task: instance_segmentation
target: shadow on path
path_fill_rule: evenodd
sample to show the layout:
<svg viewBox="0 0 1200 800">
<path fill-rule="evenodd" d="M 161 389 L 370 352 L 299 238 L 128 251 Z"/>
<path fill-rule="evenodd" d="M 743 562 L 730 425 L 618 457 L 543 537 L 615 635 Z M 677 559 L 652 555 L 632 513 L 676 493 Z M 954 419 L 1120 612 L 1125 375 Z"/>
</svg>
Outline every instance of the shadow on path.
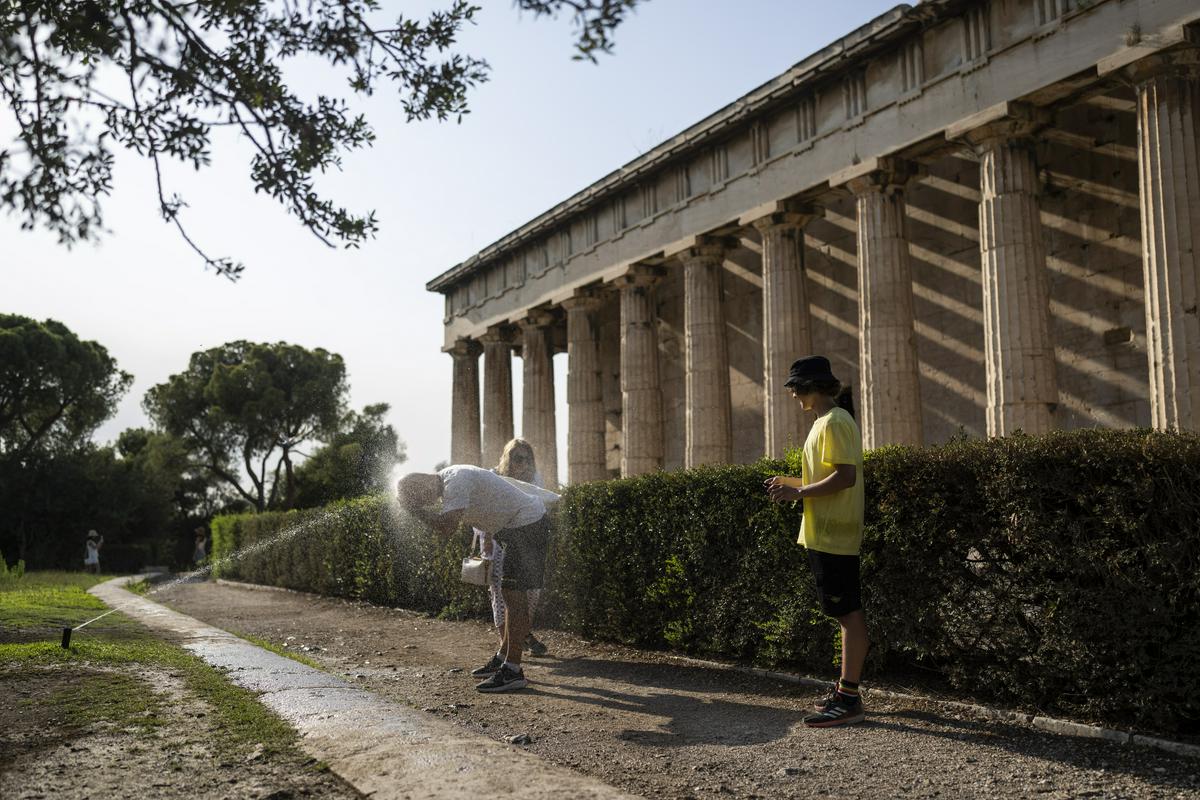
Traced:
<svg viewBox="0 0 1200 800">
<path fill-rule="evenodd" d="M 571 684 L 549 684 L 527 690 L 529 694 L 541 695 L 627 713 L 639 714 L 668 720 L 649 730 L 626 729 L 617 735 L 620 739 L 646 746 L 669 747 L 705 744 L 729 746 L 766 743 L 786 738 L 807 712 L 771 706 L 698 698 L 689 694 L 658 692 L 638 694 Z"/>
</svg>

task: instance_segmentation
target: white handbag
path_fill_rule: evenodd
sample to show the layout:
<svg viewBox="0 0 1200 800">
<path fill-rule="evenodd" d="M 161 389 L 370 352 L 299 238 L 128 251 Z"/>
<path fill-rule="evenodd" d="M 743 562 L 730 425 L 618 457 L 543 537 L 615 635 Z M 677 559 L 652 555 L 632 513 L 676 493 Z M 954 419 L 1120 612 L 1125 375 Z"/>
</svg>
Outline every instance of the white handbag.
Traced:
<svg viewBox="0 0 1200 800">
<path fill-rule="evenodd" d="M 473 545 L 471 554 L 462 560 L 460 579 L 463 583 L 480 586 L 489 586 L 491 559 L 483 556 L 481 552 L 476 552 Z"/>
<path fill-rule="evenodd" d="M 474 555 L 463 559 L 460 578 L 463 583 L 480 586 L 487 586 L 489 583 L 490 559 Z"/>
</svg>

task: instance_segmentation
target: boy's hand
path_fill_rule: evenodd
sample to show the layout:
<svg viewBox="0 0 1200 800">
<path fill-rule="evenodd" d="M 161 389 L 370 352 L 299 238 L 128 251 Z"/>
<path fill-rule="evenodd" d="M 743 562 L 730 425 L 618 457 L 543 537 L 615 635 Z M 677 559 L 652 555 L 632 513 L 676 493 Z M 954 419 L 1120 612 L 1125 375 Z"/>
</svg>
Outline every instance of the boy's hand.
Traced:
<svg viewBox="0 0 1200 800">
<path fill-rule="evenodd" d="M 790 486 L 785 476 L 774 476 L 764 481 L 764 485 L 768 492 L 769 497 L 774 502 L 779 503 L 802 500 L 804 490 L 800 487 Z"/>
</svg>

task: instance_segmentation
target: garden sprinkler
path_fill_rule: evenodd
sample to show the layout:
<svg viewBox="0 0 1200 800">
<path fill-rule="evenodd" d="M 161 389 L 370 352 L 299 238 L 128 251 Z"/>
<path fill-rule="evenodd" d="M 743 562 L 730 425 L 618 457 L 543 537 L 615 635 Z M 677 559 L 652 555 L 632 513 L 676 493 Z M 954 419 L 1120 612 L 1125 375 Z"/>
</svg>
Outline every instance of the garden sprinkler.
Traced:
<svg viewBox="0 0 1200 800">
<path fill-rule="evenodd" d="M 78 630 L 102 618 L 119 610 L 126 606 L 122 605 L 112 609 L 73 628 L 69 627 L 64 627 L 63 629 L 61 645 L 63 649 L 68 649 L 70 644 L 71 635 L 74 630 Z"/>
</svg>

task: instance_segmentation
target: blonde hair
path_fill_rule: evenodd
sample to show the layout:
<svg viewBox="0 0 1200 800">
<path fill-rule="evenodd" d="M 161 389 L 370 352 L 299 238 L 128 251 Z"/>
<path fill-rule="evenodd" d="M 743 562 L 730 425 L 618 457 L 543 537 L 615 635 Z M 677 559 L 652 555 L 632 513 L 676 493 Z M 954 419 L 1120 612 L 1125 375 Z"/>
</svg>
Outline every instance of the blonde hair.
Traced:
<svg viewBox="0 0 1200 800">
<path fill-rule="evenodd" d="M 526 440 L 519 438 L 514 438 L 506 444 L 496 468 L 496 472 L 503 476 L 511 477 L 531 482 L 536 472 L 536 464 L 534 451 L 532 445 Z M 516 450 L 523 451 L 528 467 L 528 474 L 514 474 L 512 462 L 512 456 Z"/>
</svg>

